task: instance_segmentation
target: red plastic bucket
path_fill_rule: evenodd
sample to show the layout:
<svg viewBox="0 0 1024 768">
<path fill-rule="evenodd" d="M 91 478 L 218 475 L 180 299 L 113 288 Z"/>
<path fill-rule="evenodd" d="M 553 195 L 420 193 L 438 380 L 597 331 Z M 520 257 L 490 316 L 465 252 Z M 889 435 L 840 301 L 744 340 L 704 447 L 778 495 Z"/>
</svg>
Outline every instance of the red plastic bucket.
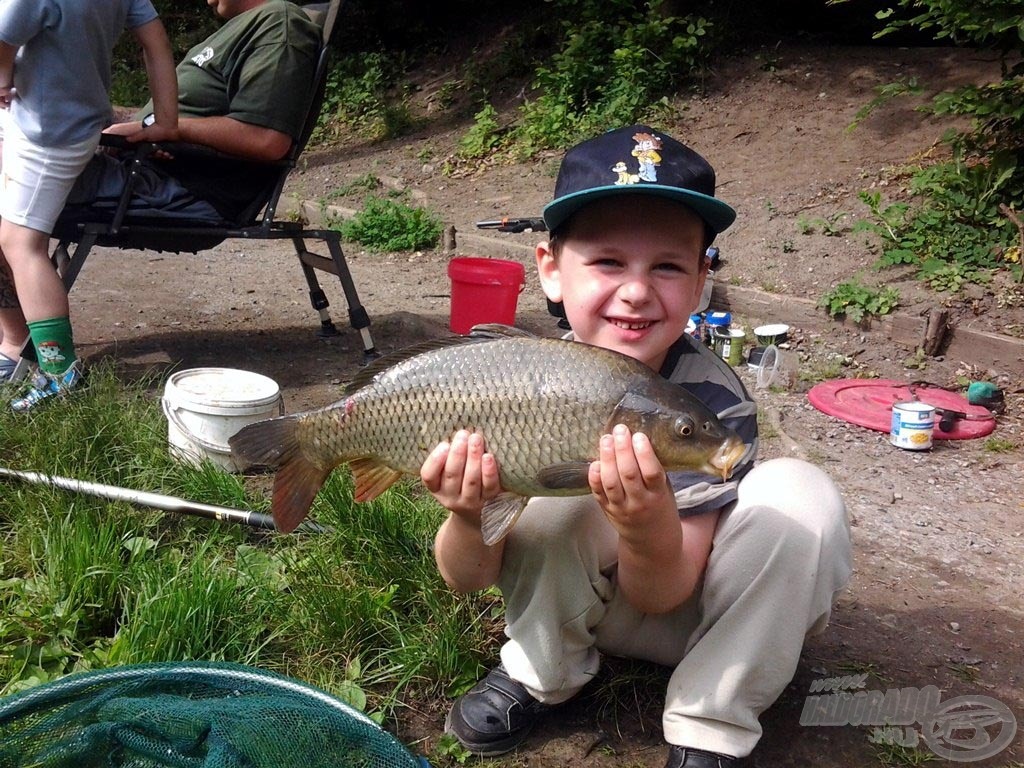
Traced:
<svg viewBox="0 0 1024 768">
<path fill-rule="evenodd" d="M 474 325 L 489 323 L 514 324 L 518 296 L 525 286 L 525 268 L 521 263 L 505 260 L 474 257 L 458 257 L 450 260 L 448 267 L 448 274 L 451 280 L 451 295 L 450 328 L 454 333 L 467 334 Z"/>
</svg>

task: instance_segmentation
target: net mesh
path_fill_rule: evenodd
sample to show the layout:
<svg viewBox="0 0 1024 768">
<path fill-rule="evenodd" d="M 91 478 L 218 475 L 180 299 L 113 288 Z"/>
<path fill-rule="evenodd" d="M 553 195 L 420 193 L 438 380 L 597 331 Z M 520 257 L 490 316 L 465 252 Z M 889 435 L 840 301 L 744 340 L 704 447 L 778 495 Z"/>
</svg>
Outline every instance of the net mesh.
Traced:
<svg viewBox="0 0 1024 768">
<path fill-rule="evenodd" d="M 0 768 L 107 768 L 259 768 L 350 766 L 357 768 L 429 768 L 425 760 L 415 757 L 396 739 L 363 714 L 321 690 L 280 675 L 242 665 L 191 662 L 137 665 L 71 675 L 0 701 Z"/>
</svg>

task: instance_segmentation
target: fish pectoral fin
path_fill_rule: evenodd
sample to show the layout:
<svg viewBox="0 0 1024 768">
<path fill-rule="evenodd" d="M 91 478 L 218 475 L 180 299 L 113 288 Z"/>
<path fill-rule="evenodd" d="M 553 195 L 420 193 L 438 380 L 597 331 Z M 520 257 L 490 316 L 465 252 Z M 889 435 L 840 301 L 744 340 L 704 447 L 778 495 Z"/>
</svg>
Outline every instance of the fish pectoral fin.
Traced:
<svg viewBox="0 0 1024 768">
<path fill-rule="evenodd" d="M 537 474 L 537 479 L 543 487 L 552 490 L 584 489 L 589 487 L 588 477 L 590 462 L 582 461 L 576 461 L 550 465 L 540 469 Z"/>
<path fill-rule="evenodd" d="M 527 503 L 527 498 L 513 493 L 503 492 L 485 504 L 481 514 L 481 532 L 484 543 L 489 546 L 493 545 L 501 541 L 516 523 Z"/>
<path fill-rule="evenodd" d="M 352 472 L 355 484 L 354 499 L 359 503 L 372 500 L 385 491 L 401 477 L 402 473 L 387 466 L 374 459 L 366 458 L 353 460 L 349 465 Z"/>
</svg>

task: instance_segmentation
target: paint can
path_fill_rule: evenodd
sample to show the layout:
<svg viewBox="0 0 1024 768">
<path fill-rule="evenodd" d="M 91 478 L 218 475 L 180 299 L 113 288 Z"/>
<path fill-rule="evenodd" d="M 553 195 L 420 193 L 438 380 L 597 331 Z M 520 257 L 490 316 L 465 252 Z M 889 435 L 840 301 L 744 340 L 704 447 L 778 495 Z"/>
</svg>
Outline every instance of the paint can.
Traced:
<svg viewBox="0 0 1024 768">
<path fill-rule="evenodd" d="M 918 401 L 893 404 L 890 441 L 895 446 L 909 450 L 928 450 L 932 448 L 935 411 L 935 407 Z"/>
</svg>

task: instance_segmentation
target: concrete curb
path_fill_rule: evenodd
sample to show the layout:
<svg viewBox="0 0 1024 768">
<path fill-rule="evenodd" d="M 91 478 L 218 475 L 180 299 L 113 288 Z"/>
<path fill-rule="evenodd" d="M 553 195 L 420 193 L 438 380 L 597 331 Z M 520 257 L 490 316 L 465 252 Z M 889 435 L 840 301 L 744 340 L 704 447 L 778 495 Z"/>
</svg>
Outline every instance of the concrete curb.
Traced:
<svg viewBox="0 0 1024 768">
<path fill-rule="evenodd" d="M 839 325 L 854 327 L 852 323 L 832 319 L 816 306 L 816 300 L 770 293 L 754 288 L 735 286 L 715 282 L 712 294 L 712 306 L 717 310 L 729 311 L 769 321 L 784 322 L 806 330 L 825 332 Z M 940 351 L 942 355 L 970 364 L 1010 373 L 1024 370 L 1024 339 L 973 329 L 968 324 L 950 327 Z M 867 322 L 856 328 L 867 335 L 900 345 L 910 351 L 918 348 L 924 338 L 928 317 L 896 313 Z M 471 244 L 474 255 L 493 257 L 533 258 L 534 245 L 513 241 L 506 235 L 493 235 L 460 229 L 456 226 L 457 249 Z M 355 215 L 356 210 L 333 205 L 322 207 L 310 201 L 282 194 L 278 210 L 295 214 L 299 212 L 314 226 L 323 226 L 324 213 L 342 220 Z M 468 223 L 459 226 L 466 228 L 473 226 Z"/>
</svg>

